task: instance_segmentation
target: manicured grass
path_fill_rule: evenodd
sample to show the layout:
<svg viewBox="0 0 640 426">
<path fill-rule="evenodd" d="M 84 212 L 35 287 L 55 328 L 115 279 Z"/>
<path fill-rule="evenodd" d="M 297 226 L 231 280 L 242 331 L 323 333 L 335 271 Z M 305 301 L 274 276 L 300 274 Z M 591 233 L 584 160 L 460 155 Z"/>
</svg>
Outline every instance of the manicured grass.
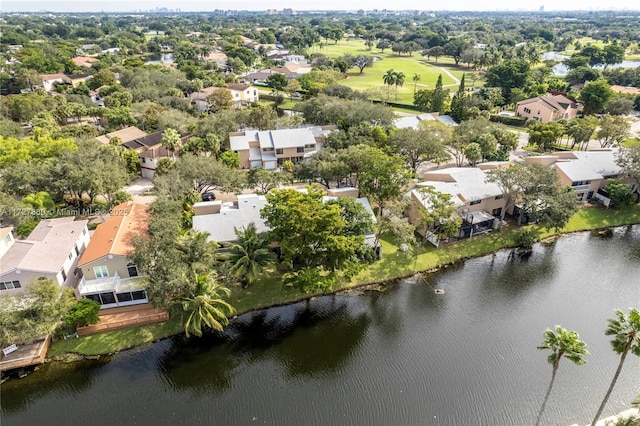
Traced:
<svg viewBox="0 0 640 426">
<path fill-rule="evenodd" d="M 53 342 L 48 351 L 48 356 L 54 356 L 66 353 L 76 353 L 84 355 L 102 355 L 112 353 L 159 340 L 182 332 L 182 325 L 179 317 L 174 317 L 163 323 L 139 326 L 106 332 L 99 333 L 74 339 L 60 340 Z"/>
<path fill-rule="evenodd" d="M 628 138 L 622 142 L 621 145 L 626 148 L 630 148 L 632 147 L 640 144 L 640 139 L 636 138 Z"/>
<path fill-rule="evenodd" d="M 365 68 L 362 74 L 355 68 L 350 69 L 348 73 L 349 77 L 340 83 L 357 90 L 364 91 L 381 88 L 386 92 L 388 88 L 383 82 L 383 76 L 387 70 L 392 69 L 405 74 L 404 87 L 390 87 L 390 102 L 412 104 L 414 85 L 412 78 L 416 74 L 421 76 L 416 88 L 434 88 L 439 74 L 442 74 L 444 87 L 450 86 L 453 91 L 457 86 L 457 82 L 443 71 L 438 64 L 432 61 L 433 65 L 426 62 L 423 56 L 415 52 L 410 56 L 406 55 L 398 56 L 388 49 L 383 53 L 374 48 L 370 51 L 366 50 L 363 40 L 343 40 L 336 44 L 330 44 L 321 48 L 317 46 L 311 51 L 325 54 L 329 57 L 334 58 L 347 53 L 354 55 L 367 55 L 382 58 L 370 67 Z M 462 72 L 451 73 L 462 76 Z"/>
<path fill-rule="evenodd" d="M 454 244 L 443 246 L 437 249 L 429 244 L 423 248 L 418 248 L 403 252 L 387 240 L 382 239 L 383 258 L 363 271 L 350 282 L 340 282 L 333 289 L 337 291 L 374 283 L 382 283 L 399 278 L 430 270 L 469 258 L 490 254 L 500 249 L 515 246 L 515 237 L 524 229 L 535 229 L 540 240 L 558 234 L 640 223 L 640 204 L 625 209 L 617 210 L 588 207 L 581 208 L 559 232 L 548 230 L 536 225 L 519 228 L 512 224 L 508 224 L 501 229 Z M 164 323 L 135 327 L 127 329 L 101 333 L 85 337 L 54 342 L 49 350 L 50 356 L 72 353 L 87 355 L 107 354 L 158 340 L 181 332 L 182 328 L 177 316 Z M 238 314 L 256 309 L 288 303 L 322 294 L 321 292 L 306 294 L 295 288 L 283 288 L 280 277 L 270 276 L 257 281 L 248 289 L 234 287 L 229 301 L 236 309 Z"/>
</svg>

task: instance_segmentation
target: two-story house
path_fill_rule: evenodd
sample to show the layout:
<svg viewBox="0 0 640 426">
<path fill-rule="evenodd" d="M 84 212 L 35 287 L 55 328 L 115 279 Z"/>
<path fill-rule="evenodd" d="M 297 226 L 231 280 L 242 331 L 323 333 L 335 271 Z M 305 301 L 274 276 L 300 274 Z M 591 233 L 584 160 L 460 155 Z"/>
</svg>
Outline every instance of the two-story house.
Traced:
<svg viewBox="0 0 640 426">
<path fill-rule="evenodd" d="M 141 175 L 145 178 L 153 178 L 159 162 L 160 158 L 174 158 L 178 152 L 169 152 L 162 144 L 162 140 L 163 132 L 159 131 L 154 133 L 125 142 L 121 146 L 136 152 L 141 162 Z M 182 137 L 182 143 L 184 144 L 188 137 Z"/>
<path fill-rule="evenodd" d="M 80 257 L 89 243 L 90 237 L 87 227 L 88 220 L 77 220 L 73 217 L 58 218 L 41 220 L 25 240 L 15 240 L 11 232 L 11 228 L 1 228 L 0 233 L 0 294 L 14 295 L 24 293 L 26 284 L 34 280 L 43 279 L 54 279 L 60 286 L 75 287 L 77 283 L 76 266 Z"/>
<path fill-rule="evenodd" d="M 96 228 L 89 245 L 78 263 L 78 267 L 81 272 L 82 277 L 77 289 L 77 297 L 85 297 L 99 302 L 102 308 L 107 308 L 146 303 L 148 300 L 144 289 L 146 282 L 145 278 L 140 276 L 137 266 L 130 261 L 128 256 L 134 249 L 133 242 L 136 237 L 143 237 L 147 236 L 148 222 L 147 205 L 128 202 L 113 208 L 107 221 L 101 224 Z"/>
<path fill-rule="evenodd" d="M 256 131 L 232 132 L 229 136 L 231 149 L 239 155 L 241 169 L 247 169 L 261 167 L 272 170 L 277 169 L 286 161 L 290 161 L 296 164 L 302 162 L 305 158 L 321 148 L 327 134 L 333 130 L 336 126 L 314 126 L 305 128 Z"/>
<path fill-rule="evenodd" d="M 528 99 L 521 101 L 516 104 L 516 115 L 522 117 L 534 119 L 543 122 L 554 121 L 562 119 L 570 120 L 583 113 L 583 105 L 569 99 L 562 95 L 545 94 L 546 95 Z"/>
</svg>

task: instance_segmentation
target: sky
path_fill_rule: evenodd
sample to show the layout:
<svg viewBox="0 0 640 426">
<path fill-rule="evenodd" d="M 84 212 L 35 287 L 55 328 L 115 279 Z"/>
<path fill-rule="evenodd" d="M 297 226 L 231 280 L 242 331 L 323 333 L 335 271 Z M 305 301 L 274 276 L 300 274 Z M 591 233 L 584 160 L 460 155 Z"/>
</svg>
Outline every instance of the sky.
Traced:
<svg viewBox="0 0 640 426">
<path fill-rule="evenodd" d="M 391 2 L 387 0 L 324 0 L 320 3 L 306 0 L 230 0 L 214 1 L 192 0 L 136 0 L 132 1 L 114 0 L 110 1 L 100 0 L 87 1 L 69 0 L 0 0 L 0 10 L 4 12 L 21 11 L 86 12 L 115 11 L 128 11 L 149 10 L 158 7 L 173 9 L 179 8 L 183 11 L 204 11 L 217 9 L 248 10 L 258 10 L 291 8 L 295 10 L 355 10 L 360 9 L 427 10 L 456 10 L 483 11 L 506 10 L 537 10 L 543 5 L 546 11 L 559 10 L 640 10 L 640 0 L 617 0 L 610 2 L 599 0 L 569 0 L 557 1 L 543 0 L 524 2 L 509 0 L 454 0 L 446 2 L 429 2 L 414 0 L 396 0 Z"/>
</svg>

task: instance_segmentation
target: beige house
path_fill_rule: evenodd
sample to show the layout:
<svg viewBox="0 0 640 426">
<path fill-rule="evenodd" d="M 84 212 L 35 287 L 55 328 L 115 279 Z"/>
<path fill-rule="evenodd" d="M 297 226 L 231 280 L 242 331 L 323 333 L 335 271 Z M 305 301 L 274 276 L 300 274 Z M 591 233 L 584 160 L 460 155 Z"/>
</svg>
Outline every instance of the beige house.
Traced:
<svg viewBox="0 0 640 426">
<path fill-rule="evenodd" d="M 231 83 L 227 85 L 227 89 L 231 92 L 232 98 L 234 102 L 234 105 L 240 104 L 244 105 L 245 104 L 258 102 L 259 98 L 257 89 L 246 84 L 236 83 Z"/>
<path fill-rule="evenodd" d="M 609 179 L 619 177 L 621 169 L 615 160 L 615 150 L 602 150 L 600 151 L 581 151 L 557 152 L 551 155 L 529 157 L 525 157 L 525 165 L 537 163 L 547 165 L 554 168 L 563 186 L 568 186 L 575 190 L 579 202 L 586 202 L 594 198 L 598 199 L 605 205 L 609 205 L 609 198 L 601 192 L 606 186 Z M 638 184 L 629 180 L 621 180 L 627 183 L 634 192 Z"/>
<path fill-rule="evenodd" d="M 76 275 L 76 266 L 80 257 L 89 243 L 90 237 L 87 227 L 88 220 L 76 221 L 74 217 L 64 217 L 52 219 L 43 219 L 25 240 L 15 240 L 11 232 L 12 228 L 0 228 L 0 295 L 7 294 L 11 295 L 20 294 L 25 291 L 25 285 L 31 281 L 43 278 L 55 280 L 60 286 L 75 287 L 78 279 Z"/>
<path fill-rule="evenodd" d="M 82 276 L 77 292 L 78 296 L 88 298 L 99 302 L 103 308 L 118 307 L 148 302 L 144 289 L 146 280 L 139 273 L 136 265 L 129 260 L 128 255 L 134 250 L 133 241 L 136 237 L 143 237 L 147 235 L 148 223 L 147 205 L 128 202 L 113 208 L 108 220 L 97 227 L 93 235 L 91 242 L 77 264 Z"/>
<path fill-rule="evenodd" d="M 134 151 L 138 154 L 141 162 L 141 173 L 142 177 L 152 179 L 158 166 L 160 158 L 173 158 L 179 152 L 171 153 L 162 145 L 162 132 L 156 132 L 151 134 L 122 143 L 121 146 Z M 189 137 L 182 137 L 183 145 Z"/>
<path fill-rule="evenodd" d="M 562 119 L 570 119 L 574 118 L 582 113 L 583 109 L 582 105 L 569 99 L 562 95 L 558 95 L 546 94 L 546 95 L 521 101 L 516 104 L 516 115 L 523 117 L 537 120 L 543 122 L 555 121 Z"/>
<path fill-rule="evenodd" d="M 448 168 L 429 172 L 423 175 L 424 181 L 417 184 L 415 188 L 405 194 L 412 200 L 412 206 L 407 214 L 411 223 L 416 226 L 419 233 L 424 232 L 420 225 L 420 210 L 430 208 L 428 197 L 424 197 L 420 189 L 430 187 L 438 192 L 451 195 L 450 199 L 457 208 L 457 214 L 464 220 L 457 238 L 464 238 L 494 229 L 505 206 L 505 202 L 502 192 L 496 183 L 485 182 L 486 176 L 484 171 L 478 168 Z"/>
<path fill-rule="evenodd" d="M 333 130 L 336 126 L 315 126 L 303 128 L 260 131 L 254 131 L 234 132 L 229 135 L 231 149 L 240 155 L 240 169 L 247 169 L 261 167 L 266 169 L 275 170 L 288 160 L 296 164 L 301 162 L 307 157 L 320 149 L 327 134 Z"/>
</svg>

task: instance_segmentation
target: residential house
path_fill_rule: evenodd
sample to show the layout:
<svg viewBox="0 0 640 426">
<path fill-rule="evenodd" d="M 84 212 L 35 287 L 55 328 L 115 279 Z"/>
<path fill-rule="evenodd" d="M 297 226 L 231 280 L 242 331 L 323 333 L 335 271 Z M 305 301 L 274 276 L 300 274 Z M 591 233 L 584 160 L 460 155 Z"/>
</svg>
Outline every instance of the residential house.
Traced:
<svg viewBox="0 0 640 426">
<path fill-rule="evenodd" d="M 224 52 L 216 50 L 213 50 L 212 52 L 207 55 L 204 59 L 205 61 L 210 62 L 215 62 L 218 66 L 219 68 L 224 69 L 227 67 L 227 56 Z"/>
<path fill-rule="evenodd" d="M 82 277 L 76 292 L 78 296 L 94 300 L 101 304 L 101 308 L 107 308 L 139 304 L 148 302 L 144 288 L 146 283 L 145 278 L 140 276 L 137 266 L 131 262 L 128 256 L 134 249 L 133 240 L 137 237 L 146 237 L 148 228 L 148 218 L 147 205 L 128 202 L 113 208 L 108 219 L 97 227 L 87 248 L 78 263 L 78 267 Z"/>
<path fill-rule="evenodd" d="M 110 144 L 110 140 L 115 137 L 120 138 L 122 144 L 134 141 L 134 140 L 144 138 L 147 134 L 147 133 L 134 126 L 130 126 L 123 129 L 112 132 L 105 135 L 99 136 L 96 139 L 100 142 L 106 145 Z"/>
<path fill-rule="evenodd" d="M 640 95 L 640 88 L 636 87 L 626 86 L 616 85 L 612 85 L 611 88 L 614 92 L 621 94 L 636 95 Z"/>
<path fill-rule="evenodd" d="M 178 151 L 174 153 L 168 151 L 162 144 L 162 133 L 161 131 L 122 143 L 122 146 L 138 153 L 141 163 L 141 176 L 147 178 L 152 178 L 158 165 L 159 160 L 162 158 L 173 158 L 175 154 L 176 156 Z M 186 141 L 187 137 L 182 137 L 182 143 Z"/>
<path fill-rule="evenodd" d="M 578 201 L 586 202 L 594 198 L 607 206 L 610 201 L 604 190 L 610 178 L 620 178 L 621 168 L 615 161 L 615 150 L 601 150 L 599 151 L 579 151 L 557 152 L 550 155 L 525 157 L 525 165 L 537 163 L 547 165 L 554 168 L 563 186 L 571 186 L 576 192 Z M 637 183 L 627 179 L 621 179 L 635 191 L 637 187 Z"/>
<path fill-rule="evenodd" d="M 265 69 L 267 70 L 263 70 L 251 73 L 245 75 L 240 77 L 242 82 L 247 83 L 265 85 L 269 76 L 274 72 L 269 69 Z"/>
<path fill-rule="evenodd" d="M 59 73 L 57 74 L 41 74 L 40 76 L 42 80 L 42 85 L 46 92 L 53 92 L 55 83 L 62 84 L 70 84 L 72 83 L 68 76 L 63 74 Z"/>
<path fill-rule="evenodd" d="M 546 95 L 521 101 L 516 104 L 516 115 L 522 117 L 534 119 L 542 122 L 557 121 L 555 120 L 565 119 L 569 120 L 578 116 L 583 113 L 583 105 L 569 99 L 562 95 L 545 94 Z"/>
<path fill-rule="evenodd" d="M 79 86 L 81 83 L 85 83 L 90 79 L 94 77 L 90 74 L 84 73 L 86 74 L 77 74 L 69 75 L 68 78 L 70 81 L 70 83 L 74 88 Z"/>
<path fill-rule="evenodd" d="M 58 218 L 41 220 L 26 239 L 15 241 L 11 232 L 11 228 L 1 228 L 0 233 L 0 294 L 14 295 L 24 293 L 26 284 L 34 280 L 43 279 L 52 279 L 62 286 L 73 287 L 77 284 L 77 278 L 75 274 L 76 266 L 80 257 L 89 243 L 90 237 L 87 227 L 88 220 L 77 220 L 73 217 Z"/>
<path fill-rule="evenodd" d="M 231 83 L 226 87 L 231 93 L 233 101 L 235 106 L 242 105 L 246 105 L 250 103 L 254 103 L 258 102 L 259 98 L 258 92 L 256 88 L 250 86 L 245 84 L 235 83 Z"/>
<path fill-rule="evenodd" d="M 506 207 L 502 191 L 497 184 L 486 182 L 486 176 L 484 171 L 478 168 L 447 168 L 428 172 L 423 175 L 424 181 L 417 184 L 415 188 L 406 194 L 413 202 L 408 214 L 410 222 L 418 227 L 417 232 L 424 233 L 420 226 L 420 209 L 430 209 L 429 201 L 420 193 L 420 188 L 432 187 L 437 192 L 451 195 L 450 199 L 457 208 L 457 214 L 464 220 L 457 238 L 466 238 L 479 233 L 490 231 L 496 227 L 503 209 Z"/>
<path fill-rule="evenodd" d="M 332 126 L 314 126 L 302 128 L 259 131 L 252 131 L 234 132 L 229 135 L 231 149 L 239 154 L 240 162 L 239 168 L 246 169 L 261 167 L 268 169 L 276 169 L 288 160 L 295 164 L 303 161 L 305 157 L 321 148 L 326 135 L 336 127 Z"/>
<path fill-rule="evenodd" d="M 267 198 L 263 195 L 251 194 L 237 195 L 237 203 L 217 201 L 199 202 L 194 205 L 194 214 L 192 221 L 194 231 L 209 233 L 208 240 L 221 243 L 237 241 L 236 229 L 244 229 L 251 223 L 255 224 L 257 233 L 266 233 L 269 229 L 259 211 L 267 205 Z M 358 190 L 354 188 L 342 188 L 335 190 L 329 190 L 329 195 L 323 197 L 324 202 L 335 199 L 339 196 L 346 196 L 354 198 L 366 208 L 375 223 L 376 218 L 367 198 L 357 198 Z M 373 234 L 364 236 L 366 240 L 374 239 Z"/>
</svg>

